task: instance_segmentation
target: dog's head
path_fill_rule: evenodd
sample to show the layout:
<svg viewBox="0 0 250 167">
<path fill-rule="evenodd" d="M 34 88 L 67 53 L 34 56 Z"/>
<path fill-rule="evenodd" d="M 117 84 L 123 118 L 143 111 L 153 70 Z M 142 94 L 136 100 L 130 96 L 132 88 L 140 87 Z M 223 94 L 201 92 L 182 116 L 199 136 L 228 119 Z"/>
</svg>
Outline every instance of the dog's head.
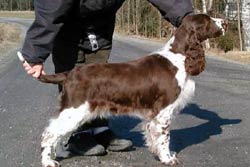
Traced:
<svg viewBox="0 0 250 167">
<path fill-rule="evenodd" d="M 195 15 L 192 15 L 186 16 L 183 20 L 181 27 L 177 30 L 177 32 L 179 31 L 186 32 L 184 33 L 190 36 L 188 37 L 192 37 L 201 42 L 209 38 L 214 38 L 224 34 L 227 29 L 227 23 L 225 20 L 218 18 L 213 18 L 207 15 L 203 14 L 199 14 Z"/>
<path fill-rule="evenodd" d="M 205 53 L 202 44 L 203 41 L 209 38 L 214 38 L 224 34 L 227 29 L 227 23 L 225 20 L 216 18 L 212 18 L 207 15 L 203 14 L 198 14 L 196 15 L 190 15 L 185 17 L 180 27 L 176 30 L 174 43 L 173 41 L 171 52 L 172 51 L 175 53 L 180 53 L 186 56 L 185 63 L 186 72 L 191 75 L 197 75 L 201 73 L 204 69 L 205 67 Z"/>
</svg>

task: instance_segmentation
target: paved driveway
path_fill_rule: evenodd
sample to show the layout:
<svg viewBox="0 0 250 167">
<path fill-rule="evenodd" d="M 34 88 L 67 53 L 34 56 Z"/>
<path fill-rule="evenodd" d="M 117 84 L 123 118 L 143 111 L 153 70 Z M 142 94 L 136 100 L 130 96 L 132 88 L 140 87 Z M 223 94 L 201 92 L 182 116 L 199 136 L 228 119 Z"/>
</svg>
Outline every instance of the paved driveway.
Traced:
<svg viewBox="0 0 250 167">
<path fill-rule="evenodd" d="M 193 102 L 180 113 L 176 113 L 173 121 L 171 135 L 171 149 L 177 152 L 181 163 L 179 167 L 250 167 L 250 161 L 250 67 L 245 65 L 237 64 L 208 57 L 206 71 L 198 77 L 194 78 L 196 82 L 196 94 Z M 55 110 L 57 91 L 57 86 L 43 84 L 27 76 L 16 58 L 16 51 L 14 49 L 7 54 L 8 62 L 1 59 L 0 84 L 0 167 L 36 167 L 40 166 L 40 136 L 50 117 Z M 108 153 L 108 155 L 100 157 L 75 157 L 61 161 L 63 167 L 109 167 L 113 166 L 126 167 L 156 167 L 165 166 L 158 162 L 154 157 L 145 147 L 143 137 L 141 133 L 141 121 L 134 118 L 121 117 L 112 119 L 111 126 L 114 131 L 121 136 L 133 140 L 135 147 L 134 151 L 118 153 Z M 114 41 L 114 45 L 110 61 L 115 62 L 125 61 L 137 58 L 160 48 L 163 45 L 148 41 L 122 37 L 116 37 Z M 9 21 L 18 23 L 27 28 L 30 24 L 30 20 L 21 20 L 13 19 Z M 47 73 L 53 73 L 50 59 L 46 64 L 46 68 Z"/>
</svg>

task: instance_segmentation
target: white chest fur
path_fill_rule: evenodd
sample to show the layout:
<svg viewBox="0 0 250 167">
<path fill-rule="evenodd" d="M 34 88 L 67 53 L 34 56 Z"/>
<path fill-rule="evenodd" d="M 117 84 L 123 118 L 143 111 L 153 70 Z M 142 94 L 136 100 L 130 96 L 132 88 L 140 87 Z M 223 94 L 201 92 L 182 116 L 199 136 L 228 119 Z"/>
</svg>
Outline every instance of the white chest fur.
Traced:
<svg viewBox="0 0 250 167">
<path fill-rule="evenodd" d="M 172 112 L 177 111 L 179 111 L 184 108 L 187 103 L 191 100 L 194 94 L 195 88 L 195 82 L 189 78 L 189 77 L 185 70 L 185 56 L 181 54 L 176 54 L 170 51 L 171 47 L 171 43 L 174 41 L 174 37 L 169 40 L 169 41 L 161 51 L 155 53 L 161 55 L 169 60 L 173 65 L 177 67 L 177 72 L 175 76 L 176 79 L 179 87 L 181 88 L 181 90 L 180 94 L 175 102 L 171 104 L 166 108 L 162 111 L 164 114 L 164 110 L 168 110 L 168 115 L 172 115 Z M 163 114 L 159 114 L 159 116 L 161 115 Z"/>
<path fill-rule="evenodd" d="M 163 49 L 155 53 L 161 55 L 169 60 L 172 64 L 178 68 L 178 70 L 175 77 L 177 80 L 179 86 L 183 91 L 187 78 L 187 74 L 185 70 L 185 56 L 181 54 L 176 54 L 170 51 L 170 50 L 172 47 L 171 45 L 174 41 L 174 37 L 172 37 L 168 42 L 163 48 Z"/>
<path fill-rule="evenodd" d="M 185 59 L 186 57 L 180 54 L 175 54 L 169 50 L 171 47 L 171 43 L 172 39 L 162 50 L 156 53 L 168 59 L 178 69 L 175 77 L 178 83 L 178 86 L 182 89 L 177 99 L 173 103 L 162 109 L 156 117 L 151 121 L 146 124 L 146 130 L 145 137 L 147 145 L 152 152 L 157 154 L 160 160 L 164 163 L 169 165 L 173 165 L 177 163 L 177 159 L 175 155 L 176 154 L 172 154 L 169 148 L 170 140 L 170 126 L 172 114 L 179 111 L 183 109 L 186 105 L 192 98 L 194 94 L 195 87 L 195 83 L 189 77 L 185 70 Z"/>
</svg>

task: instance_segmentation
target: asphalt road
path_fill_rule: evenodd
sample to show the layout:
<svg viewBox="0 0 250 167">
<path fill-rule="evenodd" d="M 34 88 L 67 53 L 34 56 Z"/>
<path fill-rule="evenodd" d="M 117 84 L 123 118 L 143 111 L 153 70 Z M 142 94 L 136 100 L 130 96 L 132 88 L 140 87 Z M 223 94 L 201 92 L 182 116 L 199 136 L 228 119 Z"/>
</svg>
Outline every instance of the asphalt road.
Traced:
<svg viewBox="0 0 250 167">
<path fill-rule="evenodd" d="M 207 61 L 206 71 L 199 76 L 194 78 L 196 82 L 196 94 L 193 102 L 180 113 L 176 113 L 172 124 L 171 139 L 171 149 L 177 152 L 180 162 L 179 167 L 250 167 L 250 161 L 250 67 L 209 57 Z M 55 110 L 57 91 L 57 87 L 52 85 L 42 84 L 26 75 L 19 62 L 16 57 L 16 50 L 14 49 L 9 51 L 5 56 L 0 55 L 0 167 L 36 167 L 40 166 L 40 140 L 41 134 L 49 119 Z M 110 152 L 106 156 L 96 157 L 75 157 L 61 161 L 62 167 L 154 167 L 164 167 L 147 149 L 144 145 L 144 141 L 140 129 L 141 121 L 134 118 L 120 117 L 111 119 L 111 127 L 117 134 L 134 142 L 134 150 L 129 152 L 115 153 Z M 156 50 L 163 45 L 153 42 L 123 37 L 115 39 L 110 61 L 117 62 L 131 60 Z M 13 19 L 9 21 L 21 24 L 25 30 L 30 24 L 30 20 L 19 20 Z M 45 70 L 49 73 L 54 72 L 50 60 L 46 64 Z"/>
</svg>

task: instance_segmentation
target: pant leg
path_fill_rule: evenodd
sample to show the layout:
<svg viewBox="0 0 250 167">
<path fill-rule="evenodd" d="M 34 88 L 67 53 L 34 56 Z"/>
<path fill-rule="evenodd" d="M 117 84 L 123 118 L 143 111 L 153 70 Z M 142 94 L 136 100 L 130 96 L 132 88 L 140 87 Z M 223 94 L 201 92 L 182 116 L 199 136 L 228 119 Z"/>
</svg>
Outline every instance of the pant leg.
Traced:
<svg viewBox="0 0 250 167">
<path fill-rule="evenodd" d="M 52 55 L 53 61 L 55 68 L 55 73 L 58 73 L 66 71 L 73 69 L 76 63 L 78 58 L 79 50 L 80 50 L 78 46 L 80 39 L 82 35 L 81 31 L 77 23 L 71 23 L 71 25 L 65 24 L 60 30 L 54 41 L 53 46 Z"/>
<path fill-rule="evenodd" d="M 110 53 L 111 49 L 100 50 L 96 52 L 92 53 L 85 51 L 79 49 L 78 45 L 80 41 L 80 39 L 81 33 L 79 29 L 72 29 L 72 28 L 65 25 L 60 31 L 57 36 L 55 40 L 52 53 L 54 66 L 55 66 L 55 73 L 58 73 L 71 70 L 72 69 L 77 65 L 83 65 L 91 63 L 107 63 Z M 101 127 L 104 126 L 108 126 L 108 120 L 106 119 L 96 119 L 80 128 L 81 130 L 85 130 L 91 128 Z M 59 84 L 59 92 L 60 90 L 61 92 L 62 88 Z"/>
<path fill-rule="evenodd" d="M 111 48 L 107 48 L 109 49 L 103 49 L 93 53 L 85 53 L 85 62 L 86 64 L 95 63 L 108 63 L 108 60 L 110 56 Z"/>
<path fill-rule="evenodd" d="M 78 46 L 82 33 L 77 23 L 71 22 L 73 23 L 63 25 L 55 39 L 53 45 L 52 56 L 53 64 L 54 62 L 55 73 L 59 73 L 71 70 L 73 69 L 77 61 L 79 52 L 80 50 Z M 62 89 L 62 85 L 58 85 L 59 93 Z"/>
</svg>

